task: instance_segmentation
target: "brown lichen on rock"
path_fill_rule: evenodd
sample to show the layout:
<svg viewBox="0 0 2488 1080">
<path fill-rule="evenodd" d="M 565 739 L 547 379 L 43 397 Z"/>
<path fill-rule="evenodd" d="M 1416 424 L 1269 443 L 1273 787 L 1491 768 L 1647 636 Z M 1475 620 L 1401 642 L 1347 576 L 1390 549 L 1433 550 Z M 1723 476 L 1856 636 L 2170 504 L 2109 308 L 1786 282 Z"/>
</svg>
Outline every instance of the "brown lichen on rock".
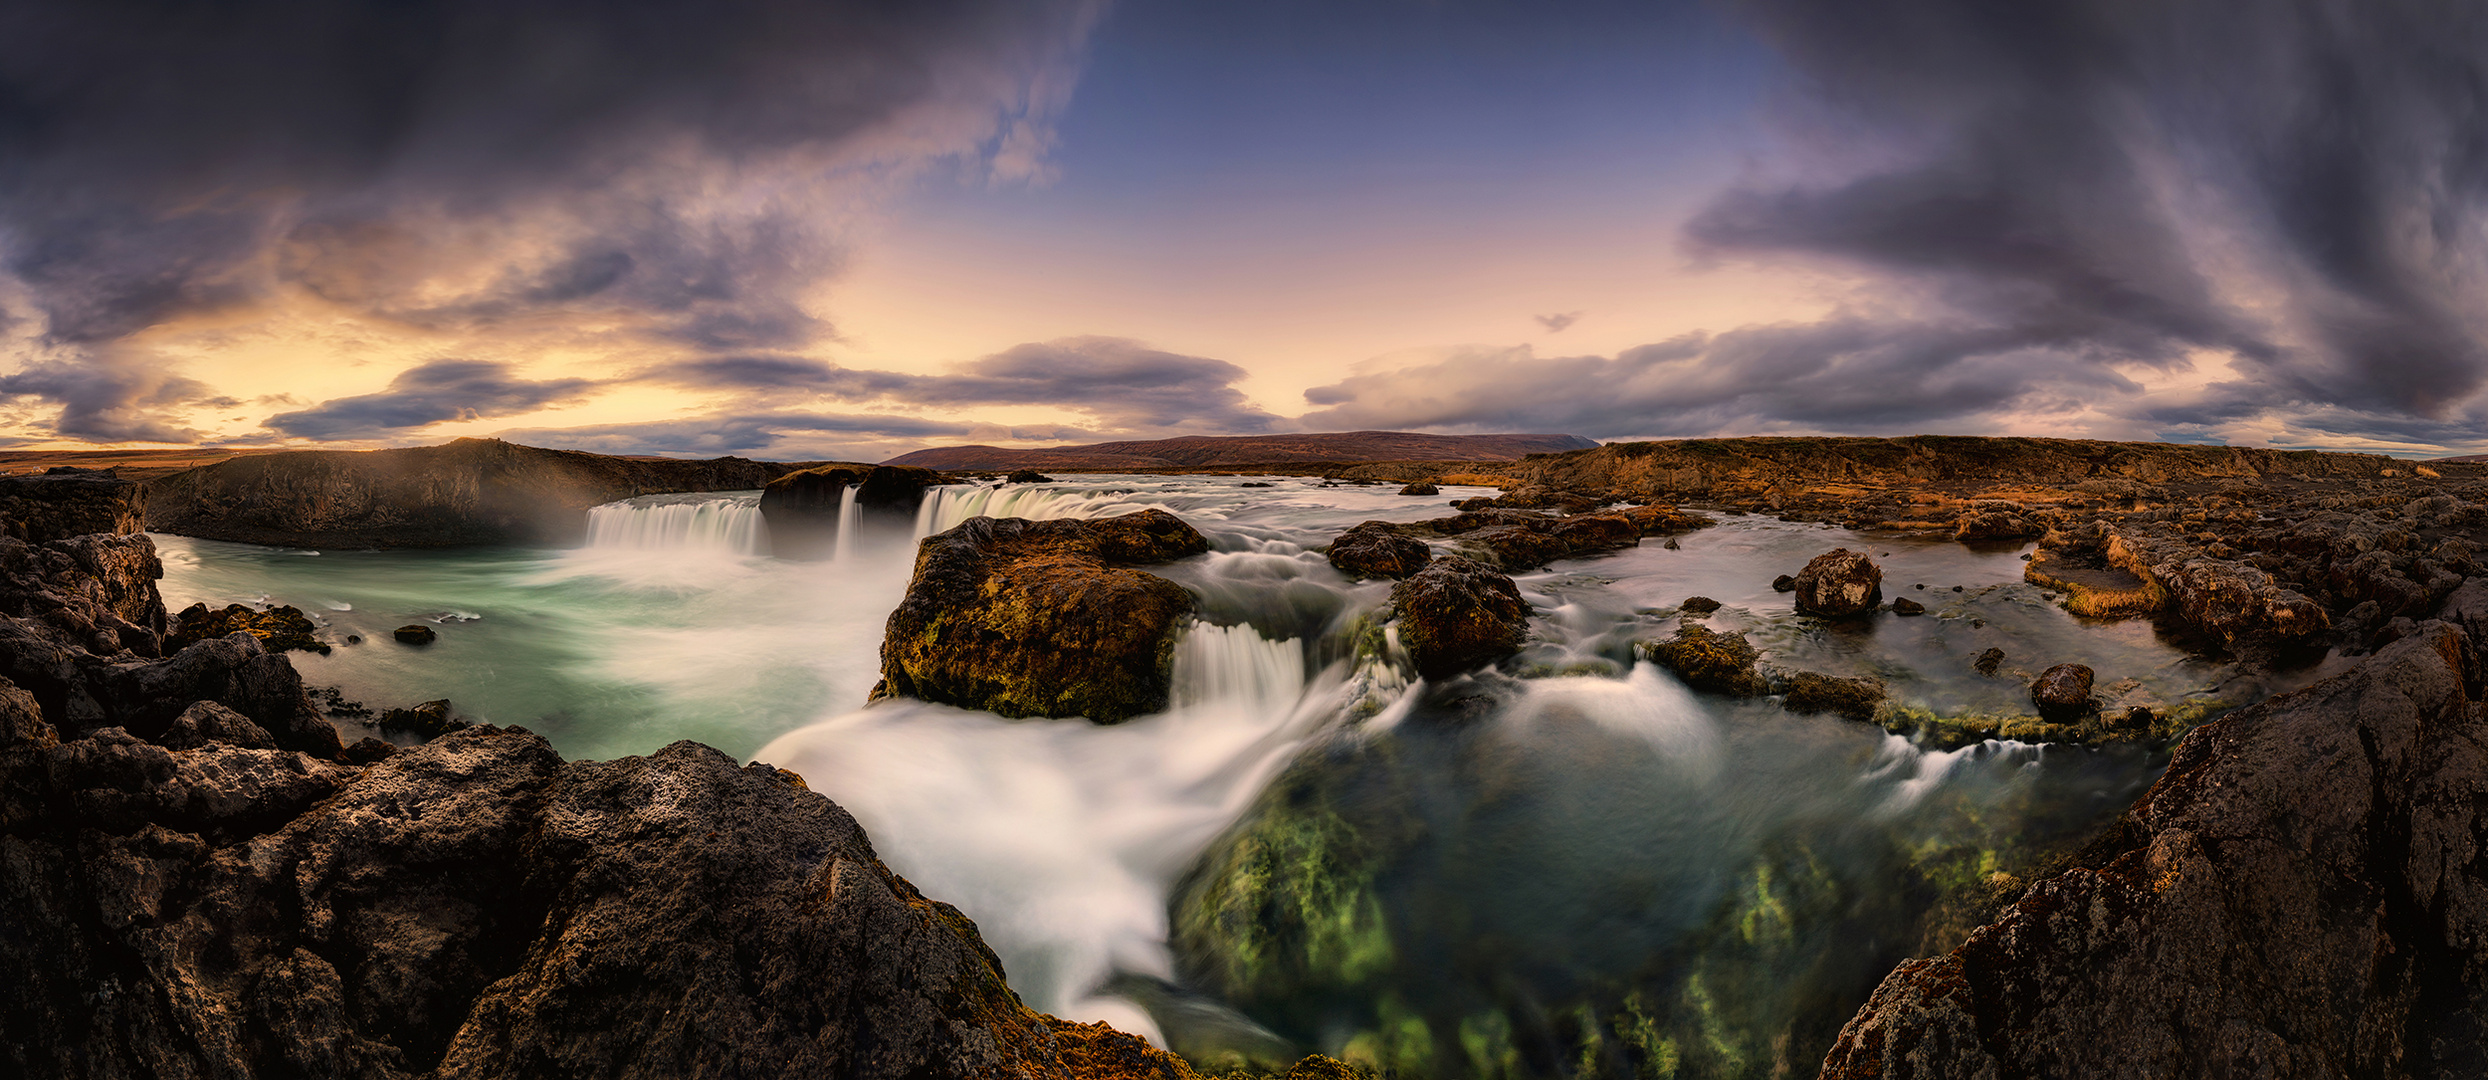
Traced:
<svg viewBox="0 0 2488 1080">
<path fill-rule="evenodd" d="M 1682 623 L 1673 638 L 1640 642 L 1638 646 L 1644 656 L 1676 673 L 1687 685 L 1696 689 L 1744 697 L 1759 696 L 1769 691 L 1766 681 L 1756 668 L 1760 656 L 1742 633 L 1718 632 L 1696 623 Z"/>
<path fill-rule="evenodd" d="M 1529 607 L 1510 578 L 1459 556 L 1444 556 L 1393 587 L 1391 605 L 1400 627 L 1400 639 L 1422 677 L 1441 680 L 1513 654 L 1526 639 Z"/>
<path fill-rule="evenodd" d="M 195 604 L 179 613 L 167 642 L 168 647 L 177 650 L 195 642 L 239 632 L 247 633 L 259 639 L 270 652 L 298 650 L 328 655 L 333 647 L 317 638 L 317 627 L 300 609 L 291 605 L 274 606 L 263 611 L 239 604 L 230 605 L 223 609 L 210 609 L 202 603 Z"/>
<path fill-rule="evenodd" d="M 1811 560 L 1794 578 L 1795 606 L 1799 613 L 1828 617 L 1849 617 L 1872 611 L 1880 603 L 1882 572 L 1864 553 L 1838 548 Z"/>
<path fill-rule="evenodd" d="M 1405 578 L 1423 568 L 1431 560 L 1431 549 L 1423 542 L 1404 534 L 1397 525 L 1379 521 L 1367 521 L 1344 532 L 1331 543 L 1326 556 L 1331 566 L 1358 578 L 1380 577 L 1396 579 Z"/>
<path fill-rule="evenodd" d="M 1196 606 L 1189 592 L 1165 579 L 1126 566 L 1162 562 L 1207 551 L 1206 539 L 1171 513 L 1151 510 L 1097 521 L 976 518 L 922 542 L 906 597 L 889 618 L 882 647 L 883 683 L 874 696 L 904 696 L 1018 717 L 1084 717 L 1100 723 L 1116 723 L 1167 708 L 1175 637 Z"/>
</svg>

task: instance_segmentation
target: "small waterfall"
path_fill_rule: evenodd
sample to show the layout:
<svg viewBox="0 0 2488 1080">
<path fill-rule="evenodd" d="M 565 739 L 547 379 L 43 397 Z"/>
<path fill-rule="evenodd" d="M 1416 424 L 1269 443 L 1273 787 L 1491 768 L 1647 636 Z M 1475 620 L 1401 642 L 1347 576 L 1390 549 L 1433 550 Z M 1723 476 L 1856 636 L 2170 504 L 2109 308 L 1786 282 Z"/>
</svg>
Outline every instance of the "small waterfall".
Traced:
<svg viewBox="0 0 2488 1080">
<path fill-rule="evenodd" d="M 595 549 L 700 551 L 748 555 L 765 554 L 765 531 L 756 494 L 720 496 L 705 494 L 692 496 L 672 495 L 643 497 L 592 507 L 588 513 L 587 547 Z"/>
<path fill-rule="evenodd" d="M 833 558 L 835 562 L 844 563 L 852 561 L 856 536 L 861 526 L 861 512 L 857 497 L 860 485 L 850 484 L 841 489 L 836 538 Z"/>
<path fill-rule="evenodd" d="M 1093 518 L 1136 511 L 1159 504 L 1134 502 L 1128 492 L 1088 492 L 1033 485 L 978 486 L 956 485 L 927 489 L 919 506 L 915 534 L 918 539 L 948 530 L 976 516 L 1040 520 Z"/>
<path fill-rule="evenodd" d="M 1268 640 L 1249 625 L 1223 626 L 1197 622 L 1178 642 L 1173 668 L 1174 699 L 1179 707 L 1227 702 L 1258 713 L 1292 708 L 1304 695 L 1308 677 L 1302 648 L 1298 640 Z"/>
</svg>

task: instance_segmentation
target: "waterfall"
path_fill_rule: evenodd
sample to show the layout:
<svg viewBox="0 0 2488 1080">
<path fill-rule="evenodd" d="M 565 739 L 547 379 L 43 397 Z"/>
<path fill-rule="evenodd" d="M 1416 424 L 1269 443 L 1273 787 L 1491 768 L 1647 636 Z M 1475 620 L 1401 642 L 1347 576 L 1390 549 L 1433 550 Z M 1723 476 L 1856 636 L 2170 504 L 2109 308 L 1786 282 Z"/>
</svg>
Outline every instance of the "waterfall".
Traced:
<svg viewBox="0 0 2488 1080">
<path fill-rule="evenodd" d="M 1165 508 L 1158 503 L 1135 501 L 1130 492 L 1097 492 L 1031 485 L 981 486 L 957 485 L 927 489 L 919 506 L 914 534 L 919 539 L 948 530 L 976 516 L 1040 520 L 1097 518 L 1154 507 Z"/>
<path fill-rule="evenodd" d="M 855 538 L 861 523 L 861 512 L 857 497 L 860 485 L 848 484 L 841 489 L 835 545 L 833 558 L 836 563 L 852 562 Z"/>
<path fill-rule="evenodd" d="M 1253 712 L 1290 709 L 1303 695 L 1307 681 L 1303 647 L 1294 639 L 1270 641 L 1249 625 L 1221 626 L 1197 622 L 1178 642 L 1173 668 L 1174 699 L 1179 707 L 1228 702 Z"/>
<path fill-rule="evenodd" d="M 593 507 L 588 512 L 587 547 L 596 549 L 702 551 L 748 555 L 766 553 L 765 532 L 756 494 L 647 496 Z"/>
</svg>

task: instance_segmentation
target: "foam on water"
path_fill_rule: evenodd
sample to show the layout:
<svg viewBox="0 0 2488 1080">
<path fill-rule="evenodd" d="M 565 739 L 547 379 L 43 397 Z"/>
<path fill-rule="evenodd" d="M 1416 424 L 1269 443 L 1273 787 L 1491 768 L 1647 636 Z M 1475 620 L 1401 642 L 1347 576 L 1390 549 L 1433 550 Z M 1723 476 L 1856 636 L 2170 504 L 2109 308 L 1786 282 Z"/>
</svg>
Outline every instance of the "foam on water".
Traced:
<svg viewBox="0 0 2488 1080">
<path fill-rule="evenodd" d="M 1067 487 L 1015 484 L 998 486 L 953 485 L 929 489 L 919 507 L 915 531 L 918 539 L 949 530 L 976 516 L 1040 520 L 1085 519 L 1128 513 L 1152 507 L 1166 508 L 1160 504 L 1134 499 L 1129 491 L 1090 491 Z"/>
<path fill-rule="evenodd" d="M 766 554 L 766 533 L 756 494 L 685 498 L 678 496 L 650 496 L 601 505 L 588 510 L 586 546 L 592 549 L 695 551 L 753 555 Z"/>
</svg>

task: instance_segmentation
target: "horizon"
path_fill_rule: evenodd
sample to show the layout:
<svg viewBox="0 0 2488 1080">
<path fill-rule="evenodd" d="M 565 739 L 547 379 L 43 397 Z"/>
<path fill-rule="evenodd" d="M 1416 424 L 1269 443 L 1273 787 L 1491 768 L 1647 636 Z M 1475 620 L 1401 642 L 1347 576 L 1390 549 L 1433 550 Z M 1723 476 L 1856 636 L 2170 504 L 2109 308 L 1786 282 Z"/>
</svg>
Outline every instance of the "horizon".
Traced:
<svg viewBox="0 0 2488 1080">
<path fill-rule="evenodd" d="M 2429 6 L 2036 3 L 2005 13 L 1939 0 L 1882 5 L 1627 3 L 971 3 L 906 11 L 762 0 L 584 15 L 558 5 L 433 2 L 306 21 L 275 0 L 248 0 L 204 19 L 38 3 L 0 17 L 0 449 L 381 448 L 476 437 L 623 455 L 875 461 L 957 444 L 1032 449 L 1148 439 L 1351 431 L 1574 434 L 1600 442 L 1767 436 L 2015 435 L 2451 457 L 2488 453 L 2488 332 L 2473 303 L 2488 256 L 2488 168 L 2469 119 L 2486 107 L 2488 23 Z"/>
</svg>

